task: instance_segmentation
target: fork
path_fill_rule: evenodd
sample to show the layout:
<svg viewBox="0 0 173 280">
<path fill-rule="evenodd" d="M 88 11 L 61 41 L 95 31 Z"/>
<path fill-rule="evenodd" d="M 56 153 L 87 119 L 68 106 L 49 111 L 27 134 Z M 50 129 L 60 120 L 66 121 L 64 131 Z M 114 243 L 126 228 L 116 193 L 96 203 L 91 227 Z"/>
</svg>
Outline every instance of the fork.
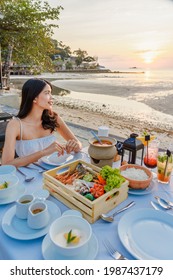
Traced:
<svg viewBox="0 0 173 280">
<path fill-rule="evenodd" d="M 40 170 L 36 168 L 28 166 L 25 166 L 25 168 L 30 169 L 37 171 L 37 172 L 42 174 L 42 173 L 46 171 L 42 169 L 43 170 Z"/>
<path fill-rule="evenodd" d="M 126 260 L 128 259 L 124 257 L 121 253 L 114 249 L 111 243 L 106 239 L 107 240 L 103 240 L 103 244 L 108 252 L 112 257 L 113 258 L 117 260 Z"/>
</svg>

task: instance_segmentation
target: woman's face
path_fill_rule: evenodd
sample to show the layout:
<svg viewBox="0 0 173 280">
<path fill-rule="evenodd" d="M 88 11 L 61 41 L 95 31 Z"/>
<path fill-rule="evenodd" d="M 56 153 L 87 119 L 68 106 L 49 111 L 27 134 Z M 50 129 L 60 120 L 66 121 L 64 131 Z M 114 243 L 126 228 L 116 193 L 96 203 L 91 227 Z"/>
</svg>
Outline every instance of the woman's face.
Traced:
<svg viewBox="0 0 173 280">
<path fill-rule="evenodd" d="M 44 110 L 46 109 L 48 110 L 52 110 L 53 101 L 52 99 L 51 88 L 47 83 L 46 85 L 40 94 L 35 98 L 33 102 L 38 106 Z"/>
</svg>

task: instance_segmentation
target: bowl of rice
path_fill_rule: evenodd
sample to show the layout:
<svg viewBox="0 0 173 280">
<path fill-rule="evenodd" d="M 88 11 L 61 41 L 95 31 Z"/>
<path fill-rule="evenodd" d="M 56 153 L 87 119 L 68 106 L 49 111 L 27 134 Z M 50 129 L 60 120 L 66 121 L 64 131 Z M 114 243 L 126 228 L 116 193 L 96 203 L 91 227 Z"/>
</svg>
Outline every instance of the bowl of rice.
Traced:
<svg viewBox="0 0 173 280">
<path fill-rule="evenodd" d="M 144 189 L 148 187 L 149 187 L 153 177 L 152 172 L 147 168 L 146 167 L 134 164 L 128 164 L 121 166 L 120 169 L 121 174 L 125 179 L 129 181 L 129 188 L 136 189 Z"/>
</svg>

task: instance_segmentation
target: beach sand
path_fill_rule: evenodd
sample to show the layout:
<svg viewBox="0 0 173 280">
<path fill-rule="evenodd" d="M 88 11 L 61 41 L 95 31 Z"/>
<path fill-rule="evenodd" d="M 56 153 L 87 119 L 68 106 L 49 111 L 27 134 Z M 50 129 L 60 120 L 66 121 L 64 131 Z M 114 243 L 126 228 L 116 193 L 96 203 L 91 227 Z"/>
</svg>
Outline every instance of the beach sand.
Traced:
<svg viewBox="0 0 173 280">
<path fill-rule="evenodd" d="M 173 145 L 173 116 L 159 111 L 139 101 L 128 99 L 127 96 L 128 89 L 124 86 L 108 87 L 108 84 L 103 81 L 90 79 L 90 75 L 85 79 L 77 73 L 66 74 L 60 73 L 58 78 L 50 75 L 43 75 L 39 77 L 49 79 L 55 88 L 58 87 L 66 90 L 69 92 L 64 95 L 54 95 L 54 109 L 65 121 L 97 130 L 99 126 L 103 125 L 108 126 L 110 130 L 110 134 L 116 135 L 121 138 L 128 138 L 132 132 L 140 135 L 145 131 L 152 135 L 155 135 L 160 141 L 160 147 L 164 149 L 170 148 L 170 144 Z M 16 81 L 20 79 L 21 83 L 31 77 L 22 76 L 24 77 L 17 77 Z M 117 96 L 105 95 L 108 91 Z M 12 79 L 13 82 L 15 86 L 15 79 Z"/>
<path fill-rule="evenodd" d="M 66 121 L 91 128 L 96 129 L 100 126 L 104 125 L 110 127 L 110 134 L 116 135 L 120 137 L 127 138 L 129 137 L 131 133 L 136 133 L 140 135 L 145 131 L 152 135 L 155 135 L 160 141 L 160 147 L 164 149 L 170 148 L 170 143 L 173 144 L 173 116 L 162 113 L 157 111 L 145 104 L 134 100 L 128 100 L 125 98 L 119 97 L 105 96 L 100 94 L 88 93 L 84 92 L 84 87 L 79 85 L 78 81 L 73 81 L 73 85 L 71 88 L 71 81 L 55 81 L 53 84 L 68 90 L 72 89 L 76 89 L 81 92 L 73 91 L 69 94 L 62 96 L 56 96 L 54 102 L 55 103 L 54 108 L 63 118 Z M 85 81 L 85 90 L 90 91 L 89 82 L 88 88 Z M 96 93 L 100 90 L 96 87 Z M 80 85 L 83 83 L 80 80 Z M 92 93 L 94 90 L 92 87 Z M 102 91 L 104 90 L 102 86 Z"/>
</svg>

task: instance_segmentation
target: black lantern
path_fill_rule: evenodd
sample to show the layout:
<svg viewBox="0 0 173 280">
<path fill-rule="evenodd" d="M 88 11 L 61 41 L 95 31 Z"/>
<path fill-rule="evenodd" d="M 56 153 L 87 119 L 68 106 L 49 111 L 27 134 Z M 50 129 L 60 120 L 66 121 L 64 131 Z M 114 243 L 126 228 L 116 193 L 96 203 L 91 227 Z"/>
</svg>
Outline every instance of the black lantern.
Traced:
<svg viewBox="0 0 173 280">
<path fill-rule="evenodd" d="M 127 149 L 128 153 L 128 163 L 133 164 L 137 163 L 136 162 L 137 153 L 140 149 L 141 151 L 141 156 L 140 154 L 141 160 L 141 166 L 143 162 L 144 146 L 144 144 L 139 140 L 135 138 L 138 136 L 138 135 L 134 133 L 129 136 L 131 137 L 127 139 L 123 142 L 122 151 L 121 163 L 122 163 L 124 155 L 124 153 Z"/>
</svg>

